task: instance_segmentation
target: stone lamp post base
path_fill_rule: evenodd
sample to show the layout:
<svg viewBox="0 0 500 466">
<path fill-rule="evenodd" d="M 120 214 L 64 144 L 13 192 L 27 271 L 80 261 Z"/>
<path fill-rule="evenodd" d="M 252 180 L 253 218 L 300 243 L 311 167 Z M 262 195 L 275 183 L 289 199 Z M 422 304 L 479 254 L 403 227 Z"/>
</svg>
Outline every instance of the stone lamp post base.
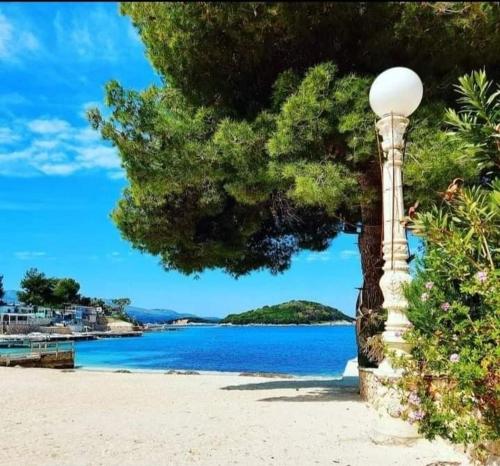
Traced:
<svg viewBox="0 0 500 466">
<path fill-rule="evenodd" d="M 416 426 L 400 418 L 400 414 L 402 407 L 398 391 L 394 387 L 398 377 L 389 377 L 379 375 L 376 369 L 373 374 L 374 378 L 373 383 L 375 385 L 370 402 L 378 412 L 378 421 L 369 435 L 373 443 L 384 445 L 410 445 L 417 441 L 421 437 Z"/>
</svg>

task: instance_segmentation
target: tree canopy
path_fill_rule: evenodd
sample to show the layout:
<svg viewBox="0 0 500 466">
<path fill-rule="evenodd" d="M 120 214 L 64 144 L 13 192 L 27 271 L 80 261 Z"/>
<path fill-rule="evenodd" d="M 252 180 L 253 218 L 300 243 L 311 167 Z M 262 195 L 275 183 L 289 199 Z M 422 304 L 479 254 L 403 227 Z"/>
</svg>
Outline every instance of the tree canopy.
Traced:
<svg viewBox="0 0 500 466">
<path fill-rule="evenodd" d="M 249 117 L 269 106 L 273 85 L 280 74 L 290 68 L 301 75 L 310 67 L 326 61 L 335 61 L 342 75 L 352 73 L 373 75 L 391 66 L 407 66 L 412 68 L 425 80 L 427 90 L 433 88 L 440 95 L 462 73 L 480 65 L 498 67 L 500 9 L 497 2 L 245 2 L 237 3 L 207 2 L 163 3 L 155 2 L 133 3 L 121 4 L 121 11 L 130 17 L 139 31 L 153 65 L 168 84 L 179 89 L 196 105 L 223 107 L 228 113 Z"/>
<path fill-rule="evenodd" d="M 18 297 L 22 303 L 33 305 L 42 305 L 52 303 L 52 298 L 54 281 L 47 277 L 44 273 L 39 271 L 35 268 L 30 268 L 20 282 L 22 290 L 18 292 Z"/>
<path fill-rule="evenodd" d="M 79 301 L 80 296 L 79 296 L 80 284 L 75 280 L 71 278 L 63 278 L 55 281 L 52 293 L 52 301 L 56 304 L 71 303 L 75 303 Z"/>
<path fill-rule="evenodd" d="M 106 121 L 97 113 L 91 114 L 92 121 L 119 149 L 130 183 L 112 216 L 125 237 L 141 250 L 160 256 L 165 267 L 191 273 L 218 266 L 237 276 L 265 266 L 278 273 L 287 268 L 294 253 L 301 249 L 322 250 L 346 222 L 352 226 L 361 221 L 361 207 L 377 199 L 380 166 L 377 156 L 377 143 L 367 97 L 370 79 L 350 74 L 341 78 L 334 63 L 324 63 L 310 69 L 287 98 L 283 89 L 290 77 L 280 76 L 275 87 L 274 100 L 283 99 L 278 111 L 264 110 L 253 120 L 237 120 L 219 117 L 214 109 L 192 106 L 177 89 L 152 87 L 142 92 L 127 91 L 114 81 L 107 84 L 107 103 L 113 112 Z M 445 189 L 449 180 L 459 176 L 469 179 L 478 175 L 473 164 L 458 157 L 464 148 L 439 129 L 445 110 L 444 103 L 426 105 L 417 115 L 411 143 L 408 148 L 406 179 L 408 198 L 422 202 L 434 198 L 437 189 Z M 368 176 L 374 176 L 375 182 L 366 188 L 363 184 Z"/>
<path fill-rule="evenodd" d="M 39 306 L 42 305 L 61 305 L 71 303 L 78 303 L 81 298 L 79 294 L 80 284 L 75 280 L 71 278 L 61 278 L 47 277 L 44 273 L 39 271 L 35 268 L 31 268 L 26 273 L 21 282 L 22 291 L 18 292 L 18 297 L 22 303 Z"/>
</svg>

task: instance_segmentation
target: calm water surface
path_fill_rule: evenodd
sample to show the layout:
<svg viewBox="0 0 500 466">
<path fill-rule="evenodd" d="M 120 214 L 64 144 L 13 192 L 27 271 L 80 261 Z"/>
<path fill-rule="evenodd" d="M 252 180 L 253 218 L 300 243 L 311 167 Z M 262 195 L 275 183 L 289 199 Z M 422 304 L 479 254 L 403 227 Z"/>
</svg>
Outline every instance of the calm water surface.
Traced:
<svg viewBox="0 0 500 466">
<path fill-rule="evenodd" d="M 231 372 L 275 372 L 299 375 L 342 375 L 347 360 L 356 356 L 355 330 L 354 326 L 293 326 L 287 327 L 269 326 L 263 327 L 211 326 L 209 327 L 188 327 L 173 331 L 145 333 L 142 337 L 104 339 L 93 341 L 77 342 L 76 347 L 76 365 L 84 367 L 146 369 L 170 369 Z"/>
</svg>

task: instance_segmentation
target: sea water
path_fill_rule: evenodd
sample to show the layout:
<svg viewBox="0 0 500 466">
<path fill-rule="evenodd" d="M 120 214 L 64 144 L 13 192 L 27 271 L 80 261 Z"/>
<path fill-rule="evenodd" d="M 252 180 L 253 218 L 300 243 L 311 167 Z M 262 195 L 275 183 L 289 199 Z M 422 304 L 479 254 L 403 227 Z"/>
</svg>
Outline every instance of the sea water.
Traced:
<svg viewBox="0 0 500 466">
<path fill-rule="evenodd" d="M 115 338 L 76 342 L 76 365 L 84 368 L 160 370 L 180 370 L 234 372 L 264 372 L 283 373 L 302 376 L 313 375 L 322 375 L 326 376 L 341 375 L 348 360 L 356 356 L 355 326 L 336 326 L 305 325 L 301 326 L 199 326 L 183 327 L 173 331 L 147 332 L 141 337 Z"/>
</svg>

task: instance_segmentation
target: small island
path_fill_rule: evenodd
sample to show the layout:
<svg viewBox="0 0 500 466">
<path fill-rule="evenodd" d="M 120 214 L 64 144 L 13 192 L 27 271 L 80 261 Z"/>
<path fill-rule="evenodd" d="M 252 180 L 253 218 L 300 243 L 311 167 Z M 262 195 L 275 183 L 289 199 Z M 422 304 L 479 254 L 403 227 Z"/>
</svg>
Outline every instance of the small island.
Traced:
<svg viewBox="0 0 500 466">
<path fill-rule="evenodd" d="M 296 300 L 271 306 L 267 306 L 237 314 L 230 314 L 221 321 L 222 324 L 247 325 L 253 324 L 270 325 L 314 324 L 352 324 L 355 320 L 335 308 L 314 302 L 299 300 Z"/>
</svg>

